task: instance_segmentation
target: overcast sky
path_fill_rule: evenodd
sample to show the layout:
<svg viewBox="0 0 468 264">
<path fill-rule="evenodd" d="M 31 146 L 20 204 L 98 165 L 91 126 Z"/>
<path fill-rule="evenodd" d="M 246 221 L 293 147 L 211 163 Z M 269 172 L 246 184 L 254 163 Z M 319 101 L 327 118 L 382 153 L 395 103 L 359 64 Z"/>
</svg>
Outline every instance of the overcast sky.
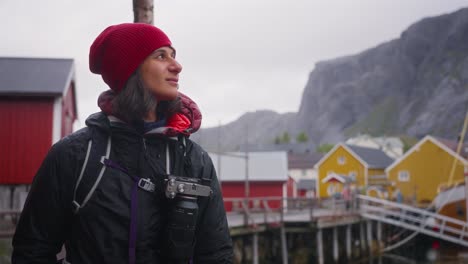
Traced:
<svg viewBox="0 0 468 264">
<path fill-rule="evenodd" d="M 155 25 L 163 29 L 171 39 L 177 51 L 177 58 L 184 68 L 180 76 L 180 90 L 194 99 L 200 107 L 204 116 L 203 127 L 231 122 L 247 111 L 269 109 L 282 113 L 298 110 L 302 93 L 308 77 L 316 62 L 356 53 L 398 37 L 405 28 L 423 18 L 455 11 L 468 5 L 467 0 L 252 0 L 155 0 Z M 0 0 L 0 31 L 2 35 L 0 43 L 0 56 L 75 58 L 77 95 L 79 121 L 76 127 L 82 127 L 88 115 L 99 110 L 96 104 L 97 95 L 108 88 L 99 76 L 88 71 L 88 57 L 89 47 L 97 35 L 108 25 L 133 21 L 132 0 Z"/>
</svg>

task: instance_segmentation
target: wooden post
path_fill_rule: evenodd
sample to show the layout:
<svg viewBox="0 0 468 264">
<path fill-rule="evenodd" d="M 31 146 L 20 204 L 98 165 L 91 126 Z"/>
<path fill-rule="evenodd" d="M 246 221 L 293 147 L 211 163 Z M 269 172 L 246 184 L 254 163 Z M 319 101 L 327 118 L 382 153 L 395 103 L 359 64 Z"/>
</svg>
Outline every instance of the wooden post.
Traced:
<svg viewBox="0 0 468 264">
<path fill-rule="evenodd" d="M 379 220 L 379 222 L 377 222 L 377 238 L 379 247 L 379 251 L 383 248 L 382 233 L 382 224 Z"/>
<path fill-rule="evenodd" d="M 247 261 L 247 252 L 246 248 L 247 250 L 246 236 L 242 236 L 242 254 L 241 263 L 246 263 Z"/>
<path fill-rule="evenodd" d="M 280 230 L 281 234 L 281 238 L 282 252 L 282 256 L 283 264 L 288 264 L 288 256 L 286 240 L 286 234 L 285 230 L 284 223 L 283 223 Z"/>
<path fill-rule="evenodd" d="M 136 23 L 144 23 L 153 25 L 154 15 L 154 11 L 153 0 L 133 0 L 134 21 Z"/>
<path fill-rule="evenodd" d="M 364 254 L 365 250 L 365 242 L 364 227 L 364 223 L 362 220 L 359 224 L 360 239 L 361 253 L 361 258 Z"/>
<path fill-rule="evenodd" d="M 468 165 L 465 165 L 464 171 L 465 185 L 465 216 L 468 221 Z"/>
<path fill-rule="evenodd" d="M 346 251 L 348 260 L 350 260 L 352 256 L 350 255 L 352 254 L 351 249 L 351 240 L 352 242 L 351 233 L 351 224 L 350 224 L 346 226 Z"/>
<path fill-rule="evenodd" d="M 319 228 L 317 231 L 316 237 L 317 239 L 317 248 L 318 260 L 318 264 L 324 264 L 323 246 L 322 233 L 322 229 Z"/>
<path fill-rule="evenodd" d="M 258 260 L 258 233 L 254 233 L 253 236 L 253 262 L 254 264 L 258 264 L 259 263 Z"/>
<path fill-rule="evenodd" d="M 372 223 L 369 219 L 369 221 L 367 221 L 367 243 L 369 250 L 371 256 L 372 254 L 372 247 L 371 249 L 372 245 Z"/>
<path fill-rule="evenodd" d="M 334 228 L 333 226 L 333 257 L 335 262 L 338 262 L 339 258 L 338 241 L 338 229 L 336 225 Z"/>
</svg>

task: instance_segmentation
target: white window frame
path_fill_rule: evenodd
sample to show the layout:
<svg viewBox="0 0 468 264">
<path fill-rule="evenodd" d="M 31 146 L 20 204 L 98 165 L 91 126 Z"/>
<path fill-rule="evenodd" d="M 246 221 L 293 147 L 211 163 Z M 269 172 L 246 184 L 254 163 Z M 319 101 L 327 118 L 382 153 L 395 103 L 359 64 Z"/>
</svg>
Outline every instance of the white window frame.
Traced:
<svg viewBox="0 0 468 264">
<path fill-rule="evenodd" d="M 334 183 L 330 183 L 328 187 L 327 188 L 327 193 L 330 197 L 331 196 L 335 194 L 337 189 L 335 184 Z"/>
<path fill-rule="evenodd" d="M 398 181 L 403 182 L 409 182 L 410 180 L 410 172 L 406 170 L 400 170 L 402 171 L 398 171 Z"/>
<path fill-rule="evenodd" d="M 357 172 L 355 171 L 350 171 L 349 174 L 348 174 L 351 180 L 356 181 L 357 176 Z"/>
<path fill-rule="evenodd" d="M 340 165 L 342 165 L 346 164 L 346 157 L 344 156 L 339 156 L 337 159 L 337 163 Z"/>
</svg>

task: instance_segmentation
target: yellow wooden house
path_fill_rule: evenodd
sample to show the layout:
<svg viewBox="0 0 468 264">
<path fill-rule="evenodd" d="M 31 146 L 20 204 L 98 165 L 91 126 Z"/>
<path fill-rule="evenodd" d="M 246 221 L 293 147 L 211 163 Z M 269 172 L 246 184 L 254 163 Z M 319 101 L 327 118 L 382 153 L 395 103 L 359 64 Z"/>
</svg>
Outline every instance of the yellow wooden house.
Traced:
<svg viewBox="0 0 468 264">
<path fill-rule="evenodd" d="M 364 189 L 368 189 L 371 178 L 385 178 L 385 168 L 394 161 L 382 151 L 378 149 L 360 147 L 341 143 L 336 145 L 315 165 L 318 171 L 317 188 L 317 196 L 323 198 L 329 197 L 341 192 L 343 188 L 346 184 L 354 185 L 359 188 Z"/>
<path fill-rule="evenodd" d="M 426 136 L 415 145 L 386 169 L 386 173 L 390 182 L 401 191 L 404 199 L 408 202 L 429 203 L 434 199 L 438 192 L 439 187 L 448 183 L 453 166 L 453 176 L 452 183 L 460 182 L 464 180 L 464 166 L 468 166 L 468 161 L 462 156 L 467 151 L 464 147 L 462 155 L 457 155 L 455 151 L 456 147 L 456 142 L 437 138 L 430 136 Z"/>
</svg>

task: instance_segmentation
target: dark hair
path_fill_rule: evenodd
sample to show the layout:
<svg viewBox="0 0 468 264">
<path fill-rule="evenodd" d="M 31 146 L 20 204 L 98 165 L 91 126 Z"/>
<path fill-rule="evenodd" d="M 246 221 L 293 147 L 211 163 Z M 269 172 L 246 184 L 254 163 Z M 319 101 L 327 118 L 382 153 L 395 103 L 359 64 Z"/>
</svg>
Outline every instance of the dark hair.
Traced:
<svg viewBox="0 0 468 264">
<path fill-rule="evenodd" d="M 157 116 L 159 117 L 162 115 L 167 118 L 180 111 L 182 107 L 181 101 L 179 97 L 171 101 L 162 101 L 158 104 L 153 94 L 147 89 L 145 89 L 138 73 L 134 73 L 128 80 L 124 88 L 113 100 L 112 106 L 113 108 L 113 113 L 119 118 L 128 123 L 140 122 L 146 114 L 152 109 L 156 109 Z"/>
</svg>

